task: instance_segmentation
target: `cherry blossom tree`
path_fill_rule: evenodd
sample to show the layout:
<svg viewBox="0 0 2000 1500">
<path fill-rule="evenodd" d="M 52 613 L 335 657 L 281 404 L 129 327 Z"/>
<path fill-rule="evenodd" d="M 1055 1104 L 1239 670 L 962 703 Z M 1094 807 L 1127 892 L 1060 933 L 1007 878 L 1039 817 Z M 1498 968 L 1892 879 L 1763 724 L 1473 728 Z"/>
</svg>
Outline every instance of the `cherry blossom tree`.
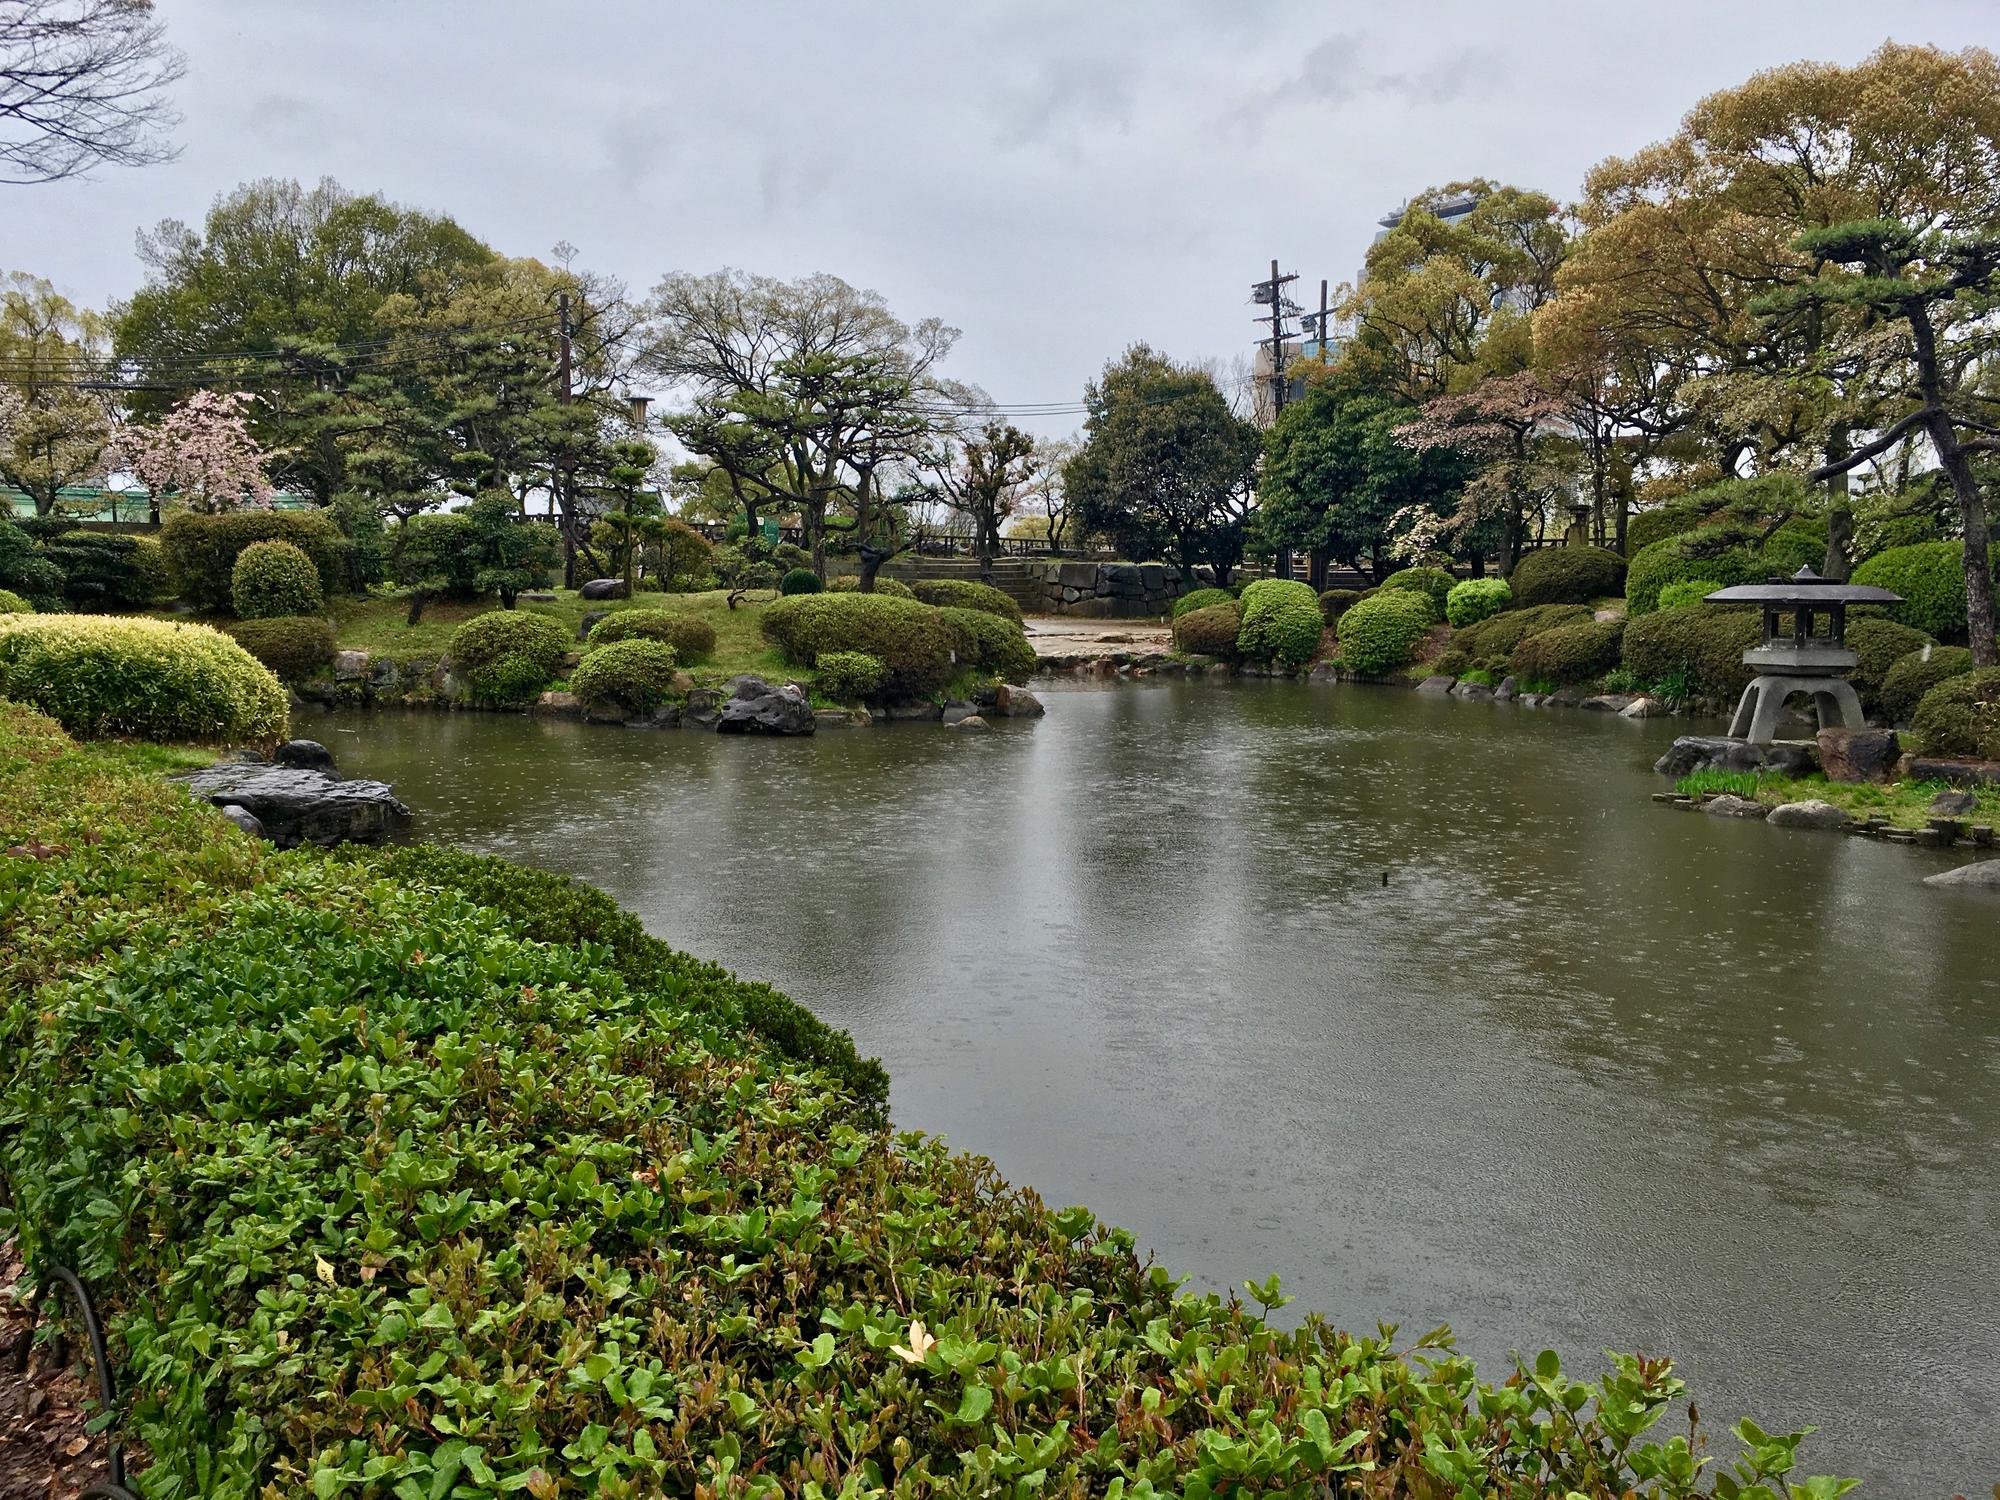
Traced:
<svg viewBox="0 0 2000 1500">
<path fill-rule="evenodd" d="M 274 491 L 267 472 L 269 456 L 249 431 L 245 409 L 252 399 L 248 393 L 201 390 L 186 397 L 155 426 L 127 428 L 118 445 L 121 460 L 158 499 L 175 498 L 191 510 L 212 513 L 254 505 L 269 506 Z"/>
<path fill-rule="evenodd" d="M 1511 571 L 1532 526 L 1542 521 L 1555 497 L 1566 490 L 1575 468 L 1575 435 L 1560 398 L 1546 389 L 1532 370 L 1485 378 L 1466 392 L 1435 397 L 1421 408 L 1416 419 L 1395 429 L 1398 441 L 1415 450 L 1451 449 L 1475 465 L 1454 515 L 1443 517 L 1417 506 L 1391 520 L 1399 536 L 1393 550 L 1406 557 L 1451 550 L 1492 529 L 1503 575 Z"/>
</svg>

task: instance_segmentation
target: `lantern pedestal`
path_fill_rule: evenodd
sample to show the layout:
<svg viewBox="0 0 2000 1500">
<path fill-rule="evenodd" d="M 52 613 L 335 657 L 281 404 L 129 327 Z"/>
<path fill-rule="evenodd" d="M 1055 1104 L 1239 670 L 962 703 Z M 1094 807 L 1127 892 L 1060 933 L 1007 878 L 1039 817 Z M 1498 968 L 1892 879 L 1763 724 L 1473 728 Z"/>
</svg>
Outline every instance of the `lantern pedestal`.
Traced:
<svg viewBox="0 0 2000 1500">
<path fill-rule="evenodd" d="M 1775 740 L 1786 701 L 1797 694 L 1809 694 L 1813 699 L 1819 728 L 1861 728 L 1866 722 L 1857 694 L 1849 682 L 1839 677 L 1768 674 L 1753 678 L 1740 700 L 1728 731 L 1729 737 L 1765 745 Z"/>
</svg>

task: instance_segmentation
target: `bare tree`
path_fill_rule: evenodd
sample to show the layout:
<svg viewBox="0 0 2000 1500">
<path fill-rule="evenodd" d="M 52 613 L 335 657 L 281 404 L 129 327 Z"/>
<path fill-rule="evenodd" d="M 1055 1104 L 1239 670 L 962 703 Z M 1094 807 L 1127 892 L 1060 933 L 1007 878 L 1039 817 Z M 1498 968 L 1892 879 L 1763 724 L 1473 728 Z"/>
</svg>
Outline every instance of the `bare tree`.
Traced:
<svg viewBox="0 0 2000 1500">
<path fill-rule="evenodd" d="M 166 44 L 164 25 L 155 17 L 151 0 L 0 0 L 0 180 L 20 184 L 49 182 L 84 175 L 99 164 L 146 165 L 169 160 L 178 153 L 165 136 L 178 119 L 165 102 L 164 90 L 185 74 L 182 55 Z"/>
</svg>

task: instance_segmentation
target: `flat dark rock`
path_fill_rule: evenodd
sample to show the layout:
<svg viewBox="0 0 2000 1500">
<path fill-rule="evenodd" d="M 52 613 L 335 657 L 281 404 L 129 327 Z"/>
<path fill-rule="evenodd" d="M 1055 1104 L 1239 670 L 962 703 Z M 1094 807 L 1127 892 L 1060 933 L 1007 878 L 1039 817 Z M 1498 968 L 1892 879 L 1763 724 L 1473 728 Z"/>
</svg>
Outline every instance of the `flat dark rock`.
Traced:
<svg viewBox="0 0 2000 1500">
<path fill-rule="evenodd" d="M 741 677 L 730 682 L 731 696 L 722 705 L 715 727 L 718 733 L 792 736 L 813 734 L 817 728 L 817 721 L 804 693 L 795 686 L 774 687 L 757 678 Z"/>
<path fill-rule="evenodd" d="M 1992 891 L 2000 894 L 2000 859 L 1989 859 L 1968 864 L 1924 878 L 1925 884 L 1933 887 Z"/>
<path fill-rule="evenodd" d="M 283 848 L 309 843 L 329 847 L 343 842 L 380 843 L 409 825 L 410 811 L 384 782 L 363 779 L 345 780 L 320 771 L 283 766 L 224 763 L 197 772 L 186 781 L 192 794 L 219 807 L 237 806 L 256 819 L 268 839 Z"/>
</svg>

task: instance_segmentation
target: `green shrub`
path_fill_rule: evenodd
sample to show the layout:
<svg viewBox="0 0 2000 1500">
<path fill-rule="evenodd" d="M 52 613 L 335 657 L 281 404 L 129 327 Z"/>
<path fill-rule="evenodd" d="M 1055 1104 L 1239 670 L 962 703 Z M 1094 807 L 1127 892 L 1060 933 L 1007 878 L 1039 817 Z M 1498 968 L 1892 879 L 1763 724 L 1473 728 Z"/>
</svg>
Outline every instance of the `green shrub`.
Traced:
<svg viewBox="0 0 2000 1500">
<path fill-rule="evenodd" d="M 1885 588 L 1904 597 L 1902 603 L 1885 607 L 1889 618 L 1942 640 L 1963 644 L 1967 637 L 1967 607 L 1962 542 L 1938 541 L 1891 548 L 1863 561 L 1853 572 L 1851 582 Z"/>
<path fill-rule="evenodd" d="M 470 619 L 454 633 L 447 652 L 453 671 L 465 681 L 474 699 L 498 706 L 521 706 L 533 701 L 557 675 L 571 644 L 568 632 L 554 619 L 531 613 L 496 609 Z"/>
<path fill-rule="evenodd" d="M 891 699 L 919 698 L 940 691 L 951 678 L 958 635 L 939 610 L 918 601 L 855 593 L 781 598 L 765 608 L 759 623 L 763 633 L 791 662 L 812 668 L 824 652 L 857 651 L 875 656 L 883 665 L 882 694 Z"/>
<path fill-rule="evenodd" d="M 1846 644 L 1858 657 L 1857 665 L 1848 676 L 1865 709 L 1875 713 L 1881 709 L 1881 693 L 1888 673 L 1899 660 L 1931 643 L 1924 633 L 1886 619 L 1863 618 L 1848 620 L 1845 631 Z"/>
<path fill-rule="evenodd" d="M 462 512 L 431 512 L 404 519 L 389 536 L 389 562 L 395 578 L 403 584 L 434 590 L 451 599 L 469 600 L 478 596 L 478 537 L 471 519 Z"/>
<path fill-rule="evenodd" d="M 873 592 L 884 597 L 911 599 L 915 596 L 910 586 L 900 580 L 878 574 L 874 581 Z M 858 575 L 846 575 L 833 579 L 827 586 L 828 592 L 858 592 L 860 581 Z"/>
<path fill-rule="evenodd" d="M 1180 615 L 1172 623 L 1172 633 L 1175 649 L 1183 654 L 1210 656 L 1231 660 L 1235 658 L 1243 611 L 1241 603 L 1233 598 Z"/>
<path fill-rule="evenodd" d="M 779 592 L 785 596 L 808 595 L 823 592 L 823 582 L 809 567 L 796 567 L 784 572 L 779 583 Z"/>
<path fill-rule="evenodd" d="M 232 570 L 231 602 L 238 617 L 245 620 L 315 614 L 325 605 L 318 573 L 308 555 L 288 541 L 272 540 L 249 543 L 238 555 Z"/>
<path fill-rule="evenodd" d="M 168 591 L 169 581 L 161 546 L 154 538 L 74 529 L 55 534 L 41 545 L 42 557 L 62 571 L 62 595 L 71 608 L 86 612 L 145 607 Z"/>
<path fill-rule="evenodd" d="M 1318 597 L 1323 621 L 1328 628 L 1335 628 L 1340 617 L 1345 611 L 1363 598 L 1368 597 L 1368 591 L 1348 589 L 1333 589 L 1322 592 Z"/>
<path fill-rule="evenodd" d="M 1513 652 L 1510 665 L 1515 674 L 1528 680 L 1569 685 L 1590 682 L 1619 666 L 1624 620 L 1581 621 L 1536 634 L 1522 641 Z"/>
<path fill-rule="evenodd" d="M 1697 699 L 1718 707 L 1734 703 L 1755 673 L 1742 662 L 1742 653 L 1761 639 L 1761 616 L 1757 610 L 1723 605 L 1696 604 L 1668 611 L 1658 611 L 1628 621 L 1621 650 L 1622 664 L 1641 681 L 1657 688 L 1672 683 L 1680 689 L 1669 696 Z"/>
<path fill-rule="evenodd" d="M 614 713 L 621 718 L 643 718 L 651 715 L 673 693 L 677 655 L 671 647 L 658 640 L 636 637 L 607 643 L 587 653 L 569 676 L 569 689 L 591 713 Z"/>
<path fill-rule="evenodd" d="M 1804 564 L 1816 567 L 1824 561 L 1824 525 L 1802 520 L 1787 523 L 1760 543 L 1760 533 L 1734 521 L 1722 521 L 1652 544 L 1634 556 L 1625 582 L 1628 613 L 1635 616 L 1658 609 L 1660 590 L 1673 582 L 1708 581 L 1722 588 L 1791 574 Z"/>
<path fill-rule="evenodd" d="M 832 651 L 820 654 L 815 668 L 817 689 L 826 697 L 837 702 L 858 702 L 872 700 L 878 695 L 884 674 L 883 664 L 878 658 L 865 652 L 847 651 Z"/>
<path fill-rule="evenodd" d="M 1448 571 L 1433 567 L 1412 567 L 1392 574 L 1383 580 L 1379 587 L 1385 591 L 1409 591 L 1421 594 L 1430 601 L 1433 611 L 1433 623 L 1444 620 L 1447 599 L 1455 581 Z"/>
<path fill-rule="evenodd" d="M 20 595 L 8 589 L 0 588 L 0 614 L 27 614 L 36 612 L 31 604 Z"/>
<path fill-rule="evenodd" d="M 595 624 L 588 638 L 588 645 L 593 648 L 628 639 L 642 638 L 662 643 L 672 648 L 677 660 L 684 665 L 706 660 L 715 650 L 717 638 L 714 626 L 701 616 L 662 609 L 627 609 L 613 612 Z"/>
<path fill-rule="evenodd" d="M 813 567 L 813 556 L 808 550 L 794 543 L 780 542 L 770 552 L 768 560 L 779 573 L 802 570 L 811 571 Z"/>
<path fill-rule="evenodd" d="M 911 586 L 914 597 L 922 602 L 938 606 L 976 609 L 1005 618 L 1018 626 L 1024 622 L 1022 612 L 1010 596 L 1000 589 L 977 581 L 932 579 L 915 581 Z"/>
<path fill-rule="evenodd" d="M 1586 603 L 1596 599 L 1618 595 L 1625 590 L 1627 563 L 1617 552 L 1595 547 L 1556 546 L 1540 548 L 1527 554 L 1517 564 L 1510 580 L 1514 605 L 1521 608 L 1554 603 Z"/>
<path fill-rule="evenodd" d="M 1236 596 L 1228 589 L 1208 587 L 1195 589 L 1176 598 L 1171 609 L 1171 617 L 1176 620 L 1185 614 L 1233 600 Z"/>
<path fill-rule="evenodd" d="M 1344 667 L 1365 675 L 1382 675 L 1408 663 L 1434 622 L 1429 595 L 1401 590 L 1380 592 L 1355 604 L 1342 615 L 1338 626 L 1339 654 Z"/>
<path fill-rule="evenodd" d="M 1264 579 L 1249 584 L 1241 597 L 1242 615 L 1236 644 L 1237 654 L 1243 659 L 1295 670 L 1309 665 L 1317 656 L 1324 625 L 1317 596 L 1308 584 L 1298 580 Z"/>
<path fill-rule="evenodd" d="M 1702 602 L 1708 594 L 1718 591 L 1723 586 L 1711 579 L 1682 580 L 1667 584 L 1658 591 L 1657 608 L 1663 610 L 1679 608 Z"/>
<path fill-rule="evenodd" d="M 226 631 L 243 648 L 285 682 L 294 684 L 313 680 L 323 674 L 335 655 L 336 645 L 332 624 L 320 616 L 279 616 L 236 621 Z"/>
<path fill-rule="evenodd" d="M 346 565 L 341 535 L 331 519 L 322 512 L 255 509 L 213 515 L 179 511 L 166 518 L 159 535 L 170 578 L 182 598 L 199 608 L 218 612 L 230 608 L 235 560 L 243 549 L 256 541 L 279 540 L 291 542 L 312 559 L 324 594 L 338 588 Z"/>
<path fill-rule="evenodd" d="M 1976 668 L 1941 682 L 1926 691 L 1912 717 L 1911 728 L 1928 755 L 2000 761 L 2000 668 Z"/>
<path fill-rule="evenodd" d="M 943 607 L 939 611 L 954 633 L 954 652 L 960 664 L 996 674 L 1011 682 L 1025 682 L 1037 665 L 1036 653 L 1020 626 L 994 613 L 973 608 Z"/>
<path fill-rule="evenodd" d="M 1445 603 L 1445 618 L 1454 627 L 1461 628 L 1475 624 L 1508 608 L 1512 600 L 1512 589 L 1505 580 L 1498 578 L 1473 578 L 1456 583 L 1447 595 Z"/>
<path fill-rule="evenodd" d="M 1633 514 L 1627 521 L 1627 553 L 1635 558 L 1647 545 L 1717 523 L 1732 522 L 1762 533 L 1781 517 L 1796 516 L 1808 506 L 1808 496 L 1802 477 L 1792 473 L 1775 473 L 1746 479 L 1736 478 L 1721 480 L 1681 496 L 1653 510 Z M 1815 545 L 1824 553 L 1825 533 L 1823 522 L 1805 522 L 1816 529 Z"/>
<path fill-rule="evenodd" d="M 1934 646 L 1927 649 L 1917 649 L 1898 659 L 1885 675 L 1878 697 L 1882 713 L 1893 724 L 1909 723 L 1923 697 L 1939 683 L 1972 671 L 1974 666 L 1969 648 L 1953 646 Z"/>
<path fill-rule="evenodd" d="M 1594 613 L 1587 605 L 1551 604 L 1505 611 L 1454 633 L 1451 643 L 1476 658 L 1508 658 L 1522 640 L 1542 631 L 1591 619 Z"/>
<path fill-rule="evenodd" d="M 37 611 L 59 610 L 65 605 L 62 592 L 64 579 L 60 568 L 50 562 L 28 532 L 6 520 L 0 520 L 0 585 L 28 600 Z"/>
<path fill-rule="evenodd" d="M 1430 663 L 1430 670 L 1436 674 L 1457 677 L 1465 675 L 1473 669 L 1474 661 L 1464 650 L 1448 647 Z"/>
<path fill-rule="evenodd" d="M 1853 554 L 1858 562 L 1890 549 L 1943 540 L 1937 516 L 1919 512 L 1857 517 L 1853 537 Z"/>
<path fill-rule="evenodd" d="M 276 677 L 228 636 L 203 626 L 132 617 L 34 614 L 0 616 L 0 695 L 35 706 L 81 736 L 120 735 L 156 741 L 265 742 L 282 736 L 288 716 L 288 697 Z"/>
<path fill-rule="evenodd" d="M 1690 504 L 1683 498 L 1653 509 L 1628 515 L 1626 531 L 1626 552 L 1629 557 L 1636 557 L 1638 553 L 1654 543 L 1698 529 L 1706 520 L 1707 508 L 1699 504 Z"/>
</svg>

